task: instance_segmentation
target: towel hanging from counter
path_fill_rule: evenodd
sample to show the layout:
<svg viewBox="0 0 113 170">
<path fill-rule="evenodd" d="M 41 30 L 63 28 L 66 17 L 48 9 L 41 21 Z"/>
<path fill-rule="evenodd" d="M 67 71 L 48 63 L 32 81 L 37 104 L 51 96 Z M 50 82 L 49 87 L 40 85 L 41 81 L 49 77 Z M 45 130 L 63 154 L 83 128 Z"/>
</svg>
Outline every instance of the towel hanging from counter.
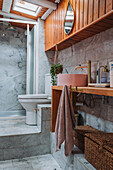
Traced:
<svg viewBox="0 0 113 170">
<path fill-rule="evenodd" d="M 67 86 L 65 85 L 62 91 L 62 92 L 59 104 L 57 115 L 55 131 L 56 143 L 56 151 L 60 150 L 61 146 L 61 145 L 65 140 L 65 155 L 68 156 L 70 155 L 74 146 L 73 135 L 73 130 L 75 127 L 75 119 L 74 112 L 70 97 L 70 92 Z"/>
</svg>

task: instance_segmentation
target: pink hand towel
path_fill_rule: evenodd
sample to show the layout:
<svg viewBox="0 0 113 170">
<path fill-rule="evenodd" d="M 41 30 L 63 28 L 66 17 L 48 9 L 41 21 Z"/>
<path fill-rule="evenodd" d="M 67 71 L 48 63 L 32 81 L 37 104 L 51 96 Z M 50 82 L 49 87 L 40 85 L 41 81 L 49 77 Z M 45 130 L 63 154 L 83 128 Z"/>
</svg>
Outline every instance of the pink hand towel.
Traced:
<svg viewBox="0 0 113 170">
<path fill-rule="evenodd" d="M 73 135 L 73 129 L 75 126 L 75 119 L 73 107 L 70 99 L 70 92 L 67 86 L 65 85 L 62 91 L 62 92 L 59 104 L 57 115 L 55 131 L 56 141 L 56 151 L 60 150 L 61 146 L 61 145 L 65 140 L 65 155 L 68 156 L 70 155 L 74 146 Z"/>
</svg>

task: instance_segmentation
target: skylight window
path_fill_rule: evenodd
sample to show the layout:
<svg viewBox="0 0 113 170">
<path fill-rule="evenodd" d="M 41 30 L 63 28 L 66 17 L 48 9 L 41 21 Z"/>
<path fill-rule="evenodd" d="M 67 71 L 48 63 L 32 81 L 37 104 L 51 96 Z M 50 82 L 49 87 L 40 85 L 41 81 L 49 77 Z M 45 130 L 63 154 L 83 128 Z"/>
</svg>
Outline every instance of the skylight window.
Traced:
<svg viewBox="0 0 113 170">
<path fill-rule="evenodd" d="M 24 1 L 16 0 L 14 1 L 13 10 L 24 13 L 29 15 L 34 16 L 36 17 L 40 12 L 42 8 L 42 7 L 35 5 L 31 3 L 26 2 Z"/>
</svg>

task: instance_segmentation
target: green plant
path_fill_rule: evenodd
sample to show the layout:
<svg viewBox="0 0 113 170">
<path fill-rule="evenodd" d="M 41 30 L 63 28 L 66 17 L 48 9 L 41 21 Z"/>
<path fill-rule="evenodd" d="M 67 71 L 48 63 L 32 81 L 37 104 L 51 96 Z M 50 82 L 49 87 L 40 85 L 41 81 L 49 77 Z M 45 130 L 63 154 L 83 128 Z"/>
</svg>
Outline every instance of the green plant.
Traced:
<svg viewBox="0 0 113 170">
<path fill-rule="evenodd" d="M 57 74 L 62 73 L 63 69 L 63 64 L 62 66 L 59 62 L 58 64 L 54 64 L 52 65 L 50 70 L 51 78 L 51 82 L 53 86 L 56 85 L 57 85 L 56 78 L 57 78 Z"/>
</svg>

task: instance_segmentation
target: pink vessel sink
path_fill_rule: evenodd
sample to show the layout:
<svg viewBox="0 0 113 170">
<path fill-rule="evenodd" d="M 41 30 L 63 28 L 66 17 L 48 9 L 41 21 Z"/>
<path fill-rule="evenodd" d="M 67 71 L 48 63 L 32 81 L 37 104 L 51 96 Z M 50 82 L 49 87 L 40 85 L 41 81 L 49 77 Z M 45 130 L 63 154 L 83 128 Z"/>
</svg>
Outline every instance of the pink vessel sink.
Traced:
<svg viewBox="0 0 113 170">
<path fill-rule="evenodd" d="M 87 84 L 88 80 L 87 82 L 88 76 L 85 74 L 60 74 L 58 75 L 57 84 L 58 86 L 62 86 L 67 85 L 68 86 L 72 85 L 73 86 L 77 86 L 82 87 L 87 86 Z"/>
</svg>

